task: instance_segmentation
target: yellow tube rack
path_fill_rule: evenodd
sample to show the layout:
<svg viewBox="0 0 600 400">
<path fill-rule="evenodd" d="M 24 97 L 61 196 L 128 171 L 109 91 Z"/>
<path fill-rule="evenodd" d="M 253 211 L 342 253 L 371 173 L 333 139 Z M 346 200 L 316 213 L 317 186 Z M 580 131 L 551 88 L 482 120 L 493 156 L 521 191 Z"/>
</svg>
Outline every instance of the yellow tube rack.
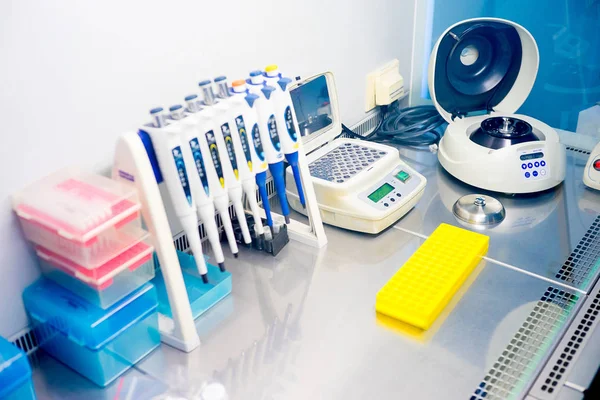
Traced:
<svg viewBox="0 0 600 400">
<path fill-rule="evenodd" d="M 483 257 L 487 252 L 489 245 L 489 237 L 484 235 L 446 224 L 441 224 L 383 287 L 376 295 L 376 311 L 425 330 L 430 327 Z"/>
</svg>

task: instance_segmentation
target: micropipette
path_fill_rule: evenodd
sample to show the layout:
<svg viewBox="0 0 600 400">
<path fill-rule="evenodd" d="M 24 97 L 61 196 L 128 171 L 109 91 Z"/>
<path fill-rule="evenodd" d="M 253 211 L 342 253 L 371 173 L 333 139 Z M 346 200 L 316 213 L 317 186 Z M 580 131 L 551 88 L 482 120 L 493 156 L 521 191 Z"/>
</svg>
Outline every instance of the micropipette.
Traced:
<svg viewBox="0 0 600 400">
<path fill-rule="evenodd" d="M 281 144 L 273 104 L 269 101 L 276 88 L 266 85 L 262 72 L 257 70 L 250 73 L 250 77 L 247 82 L 250 92 L 260 97 L 255 101 L 258 114 L 259 125 L 259 129 L 262 139 L 267 161 L 269 165 L 269 169 L 273 177 L 277 194 L 280 200 L 283 215 L 287 224 L 290 222 L 289 215 L 289 208 L 285 188 L 283 161 L 283 155 L 281 149 Z"/>
<path fill-rule="evenodd" d="M 230 124 L 232 112 L 228 102 L 214 96 L 212 84 L 209 80 L 205 85 L 201 85 L 204 96 L 204 103 L 212 108 L 214 112 L 213 119 L 216 128 L 212 137 L 216 145 L 221 158 L 221 163 L 229 197 L 233 205 L 242 233 L 245 244 L 253 243 L 249 232 L 242 200 L 243 196 L 243 192 L 240 180 L 240 175 L 232 135 L 232 127 Z M 217 83 L 225 78 L 216 78 Z"/>
<path fill-rule="evenodd" d="M 223 79 L 217 78 L 215 80 L 218 91 L 218 96 L 221 102 L 229 102 L 229 125 L 233 144 L 234 156 L 236 157 L 239 174 L 239 178 L 248 203 L 254 217 L 256 233 L 262 237 L 264 234 L 260 211 L 256 197 L 256 190 L 255 175 L 253 171 L 252 152 L 256 152 L 249 142 L 248 134 L 246 130 L 243 107 L 248 105 L 244 99 L 237 96 L 232 96 L 226 80 L 223 76 Z M 266 168 L 266 162 L 263 162 Z"/>
<path fill-rule="evenodd" d="M 290 164 L 296 185 L 297 190 L 300 203 L 304 207 L 306 206 L 304 193 L 302 188 L 300 172 L 298 161 L 298 153 L 299 145 L 296 127 L 298 127 L 293 104 L 289 90 L 289 87 L 292 81 L 290 78 L 284 78 L 279 72 L 278 65 L 270 65 L 265 68 L 264 74 L 267 85 L 274 86 L 277 90 L 273 93 L 272 100 L 274 103 L 277 123 L 279 130 L 283 153 L 285 154 L 286 161 Z"/>
<path fill-rule="evenodd" d="M 197 101 L 197 95 L 192 95 L 185 98 L 188 106 L 187 111 L 180 105 L 170 107 L 171 115 L 171 119 L 181 122 L 180 136 L 182 143 L 182 151 L 185 163 L 189 166 L 189 181 L 196 207 L 198 216 L 202 222 L 207 236 L 210 243 L 216 260 L 221 271 L 225 271 L 224 256 L 220 241 L 219 232 L 215 219 L 215 209 L 211 195 L 208 180 L 208 175 L 213 173 L 217 180 L 214 170 L 208 171 L 204 160 L 208 153 L 202 154 L 198 138 L 197 122 L 194 114 L 200 110 Z"/>
<path fill-rule="evenodd" d="M 214 96 L 210 80 L 206 80 L 199 83 L 203 93 L 204 102 L 198 102 L 194 101 L 188 102 L 188 108 L 201 105 L 205 106 L 195 113 L 197 123 L 198 135 L 198 142 L 205 160 L 205 165 L 208 172 L 207 178 L 210 192 L 212 196 L 215 208 L 220 215 L 224 230 L 232 253 L 237 258 L 239 252 L 229 212 L 229 206 L 228 183 L 225 179 L 221 159 L 215 138 L 216 125 L 214 122 L 214 108 L 206 106 L 206 101 L 211 104 L 215 103 Z"/>
<path fill-rule="evenodd" d="M 140 128 L 149 134 L 156 154 L 157 160 L 175 212 L 187 237 L 196 265 L 204 283 L 208 283 L 207 268 L 204 257 L 198 229 L 198 222 L 197 213 L 182 152 L 182 144 L 179 135 L 179 128 L 173 124 L 172 126 L 167 125 L 163 109 L 159 107 L 149 111 L 153 118 L 153 124 Z"/>
<path fill-rule="evenodd" d="M 260 195 L 266 215 L 267 223 L 270 227 L 273 227 L 273 223 L 266 186 L 266 181 L 268 164 L 262 142 L 255 103 L 259 96 L 248 92 L 245 79 L 232 82 L 232 89 L 233 97 L 238 105 L 239 114 L 236 118 L 236 123 L 242 143 L 245 141 L 252 143 L 248 145 L 251 158 L 248 162 L 250 173 L 255 177 L 255 181 L 258 186 Z M 255 220 L 259 220 L 256 215 L 252 202 L 250 207 L 255 215 Z M 248 198 L 256 198 L 247 193 Z"/>
</svg>

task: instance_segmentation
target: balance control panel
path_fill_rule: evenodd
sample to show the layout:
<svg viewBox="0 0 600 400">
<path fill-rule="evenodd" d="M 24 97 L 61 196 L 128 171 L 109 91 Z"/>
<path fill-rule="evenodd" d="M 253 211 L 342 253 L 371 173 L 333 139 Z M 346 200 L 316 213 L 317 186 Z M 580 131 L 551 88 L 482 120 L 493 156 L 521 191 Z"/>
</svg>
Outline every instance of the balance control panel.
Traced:
<svg viewBox="0 0 600 400">
<path fill-rule="evenodd" d="M 545 178 L 549 170 L 547 162 L 544 158 L 544 154 L 541 150 L 537 149 L 532 151 L 522 152 L 519 157 L 520 166 L 522 171 L 522 175 L 525 180 L 537 180 Z"/>
<path fill-rule="evenodd" d="M 411 197 L 414 193 L 422 184 L 422 178 L 404 164 L 400 164 L 382 179 L 375 184 L 370 186 L 365 190 L 358 194 L 359 199 L 373 207 L 380 210 L 387 210 L 404 204 L 406 199 Z"/>
</svg>

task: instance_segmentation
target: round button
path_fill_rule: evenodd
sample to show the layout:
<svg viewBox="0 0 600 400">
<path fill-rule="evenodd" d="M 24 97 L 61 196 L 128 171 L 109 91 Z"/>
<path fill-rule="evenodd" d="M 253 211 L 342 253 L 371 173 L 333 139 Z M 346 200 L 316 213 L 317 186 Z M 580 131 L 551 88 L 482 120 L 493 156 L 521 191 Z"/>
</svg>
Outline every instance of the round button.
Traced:
<svg viewBox="0 0 600 400">
<path fill-rule="evenodd" d="M 389 207 L 389 204 L 388 203 L 384 203 L 385 208 L 386 207 Z"/>
<path fill-rule="evenodd" d="M 541 162 L 540 160 L 540 164 L 542 167 L 546 166 L 546 163 L 543 159 Z"/>
<path fill-rule="evenodd" d="M 523 170 L 527 169 L 527 164 L 523 163 L 521 166 Z"/>
<path fill-rule="evenodd" d="M 396 193 L 397 198 L 398 197 L 401 197 L 401 194 L 400 193 Z"/>
<path fill-rule="evenodd" d="M 600 171 L 600 159 L 596 159 L 593 164 L 594 169 L 598 171 Z"/>
<path fill-rule="evenodd" d="M 391 203 L 392 202 L 395 202 L 395 198 L 390 198 Z"/>
<path fill-rule="evenodd" d="M 534 164 L 534 165 L 536 168 L 540 166 L 540 163 L 536 161 Z"/>
<path fill-rule="evenodd" d="M 529 164 L 528 162 L 528 166 L 527 164 L 528 168 L 533 168 L 533 164 L 530 162 Z"/>
<path fill-rule="evenodd" d="M 525 175 L 526 178 L 528 178 L 532 175 L 528 172 L 526 172 Z"/>
<path fill-rule="evenodd" d="M 546 170 L 544 169 L 543 168 L 540 172 L 540 173 L 542 176 L 546 175 Z"/>
<path fill-rule="evenodd" d="M 538 171 L 533 171 L 533 176 L 536 177 L 538 176 Z"/>
</svg>

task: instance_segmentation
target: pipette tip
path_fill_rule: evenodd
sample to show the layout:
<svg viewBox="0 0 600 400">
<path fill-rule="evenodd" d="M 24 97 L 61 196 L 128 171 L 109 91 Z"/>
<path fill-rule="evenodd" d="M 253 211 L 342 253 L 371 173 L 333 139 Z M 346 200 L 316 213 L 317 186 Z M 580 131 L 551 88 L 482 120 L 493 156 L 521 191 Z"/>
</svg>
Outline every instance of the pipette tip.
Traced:
<svg viewBox="0 0 600 400">
<path fill-rule="evenodd" d="M 203 274 L 201 275 L 202 279 L 202 280 L 204 284 L 208 284 L 209 283 L 208 276 L 207 274 Z"/>
<path fill-rule="evenodd" d="M 239 257 L 239 253 L 233 253 L 234 257 L 234 258 L 238 258 Z"/>
<path fill-rule="evenodd" d="M 224 262 L 222 262 L 218 263 L 218 264 L 221 272 L 225 272 L 226 271 L 225 264 Z"/>
</svg>

